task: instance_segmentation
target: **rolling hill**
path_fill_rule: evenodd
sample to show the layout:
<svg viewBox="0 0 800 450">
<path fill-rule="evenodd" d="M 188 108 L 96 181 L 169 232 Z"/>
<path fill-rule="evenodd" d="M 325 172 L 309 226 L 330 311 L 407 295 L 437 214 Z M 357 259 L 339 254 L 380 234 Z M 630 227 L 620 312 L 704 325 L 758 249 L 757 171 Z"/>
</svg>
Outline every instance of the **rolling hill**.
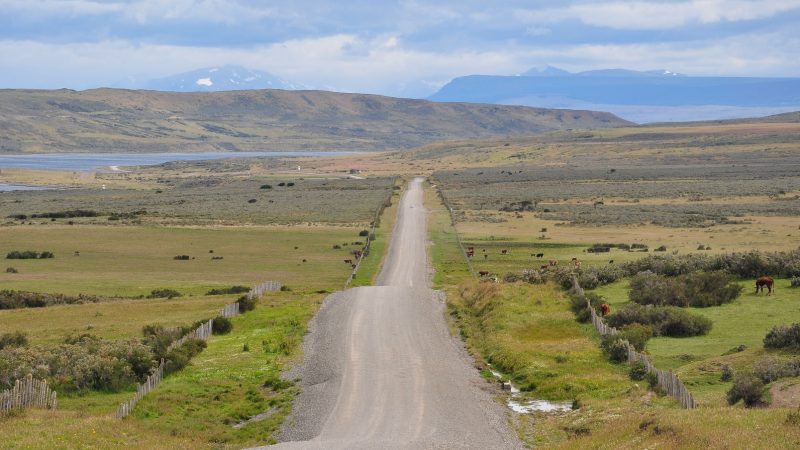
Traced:
<svg viewBox="0 0 800 450">
<path fill-rule="evenodd" d="M 368 95 L 312 91 L 259 90 L 199 93 L 175 93 L 110 89 L 79 91 L 67 90 L 0 90 L 0 152 L 121 152 L 303 150 L 374 150 L 410 148 L 441 140 L 529 135 L 558 129 L 605 128 L 630 124 L 611 114 L 587 111 L 536 109 L 530 107 L 435 102 Z"/>
</svg>

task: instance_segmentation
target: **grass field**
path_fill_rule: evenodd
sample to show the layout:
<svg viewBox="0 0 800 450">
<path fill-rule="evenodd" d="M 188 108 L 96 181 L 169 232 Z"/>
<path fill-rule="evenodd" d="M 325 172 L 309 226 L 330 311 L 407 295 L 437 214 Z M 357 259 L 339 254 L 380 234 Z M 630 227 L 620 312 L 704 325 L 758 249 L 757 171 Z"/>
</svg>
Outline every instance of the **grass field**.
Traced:
<svg viewBox="0 0 800 450">
<path fill-rule="evenodd" d="M 395 190 L 390 199 L 391 206 L 385 208 L 380 218 L 379 223 L 374 232 L 375 238 L 370 245 L 370 252 L 362 260 L 357 273 L 350 285 L 352 287 L 372 285 L 379 274 L 391 240 L 394 226 L 396 222 L 397 207 L 400 201 L 403 190 Z"/>
<path fill-rule="evenodd" d="M 218 315 L 223 306 L 236 300 L 236 296 L 201 296 L 169 299 L 150 299 L 120 300 L 74 305 L 59 305 L 43 308 L 29 308 L 10 310 L 0 310 L 0 329 L 3 333 L 19 331 L 27 333 L 29 342 L 33 344 L 56 344 L 62 342 L 68 336 L 83 333 L 90 333 L 105 339 L 121 339 L 140 335 L 143 326 L 156 323 L 166 326 L 185 326 L 205 318 L 211 318 Z"/>
<path fill-rule="evenodd" d="M 0 282 L 5 289 L 13 289 L 70 294 L 84 293 L 107 296 L 132 296 L 147 295 L 155 288 L 172 288 L 186 295 L 201 296 L 211 289 L 239 284 L 251 286 L 269 280 L 278 281 L 290 287 L 309 291 L 330 288 L 346 278 L 350 268 L 340 261 L 347 256 L 349 246 L 335 251 L 333 245 L 358 241 L 358 227 L 289 226 L 285 227 L 222 227 L 216 228 L 120 227 L 49 225 L 45 226 L 20 226 L 0 228 L 0 255 L 13 250 L 47 250 L 55 253 L 55 258 L 44 260 L 4 260 L 7 266 L 16 268 L 20 273 L 0 273 Z M 195 258 L 187 261 L 173 260 L 175 255 L 188 255 Z M 211 257 L 224 257 L 216 261 Z M 73 256 L 77 250 L 81 256 Z"/>
<path fill-rule="evenodd" d="M 763 338 L 772 327 L 796 322 L 800 317 L 800 290 L 790 288 L 788 280 L 776 280 L 776 290 L 771 297 L 755 294 L 752 281 L 741 281 L 745 289 L 740 298 L 730 304 L 706 308 L 691 308 L 692 312 L 708 318 L 714 323 L 708 335 L 685 338 L 655 337 L 648 342 L 647 349 L 657 367 L 675 371 L 687 385 L 698 401 L 705 405 L 725 405 L 725 394 L 733 383 L 720 381 L 721 368 L 726 364 L 738 371 L 751 371 L 755 361 L 765 355 L 782 356 L 780 352 L 768 351 L 763 348 Z M 613 309 L 627 303 L 627 281 L 621 281 L 593 290 L 608 299 Z M 747 349 L 740 352 L 735 349 L 743 344 Z"/>
</svg>

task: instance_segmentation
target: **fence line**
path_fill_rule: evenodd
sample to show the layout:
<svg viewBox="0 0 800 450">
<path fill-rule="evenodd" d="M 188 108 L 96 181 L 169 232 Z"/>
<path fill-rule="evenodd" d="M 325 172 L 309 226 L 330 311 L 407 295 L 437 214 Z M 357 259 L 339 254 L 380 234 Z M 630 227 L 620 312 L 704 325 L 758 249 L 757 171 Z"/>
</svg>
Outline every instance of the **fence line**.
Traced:
<svg viewBox="0 0 800 450">
<path fill-rule="evenodd" d="M 629 342 L 624 341 L 627 347 L 627 358 L 629 363 L 641 362 L 649 373 L 655 374 L 657 379 L 658 385 L 669 395 L 676 399 L 683 408 L 690 409 L 697 408 L 698 404 L 684 384 L 672 371 L 666 371 L 656 368 L 648 356 L 635 350 L 635 349 Z M 600 315 L 598 315 L 588 299 L 585 298 L 585 292 L 578 282 L 576 277 L 573 274 L 572 283 L 576 294 L 585 299 L 591 314 L 592 323 L 598 332 L 603 336 L 619 334 L 619 331 L 615 328 L 607 325 Z"/>
<path fill-rule="evenodd" d="M 385 200 L 381 204 L 376 211 L 368 236 L 366 238 L 366 242 L 359 255 L 349 276 L 344 285 L 344 289 L 347 289 L 355 277 L 362 261 L 364 257 L 368 255 L 372 241 L 372 236 L 379 225 L 381 216 L 385 209 L 387 204 L 391 202 L 391 199 L 394 193 L 394 189 L 392 189 Z"/>
<path fill-rule="evenodd" d="M 467 263 L 469 271 L 474 278 L 477 278 L 477 274 L 472 264 L 471 260 L 467 255 L 456 226 L 456 221 L 454 213 L 454 210 L 447 200 L 442 191 L 439 187 L 440 183 L 437 183 L 436 191 L 449 214 L 455 237 L 460 250 L 463 257 Z"/>
<path fill-rule="evenodd" d="M 115 414 L 116 418 L 123 418 L 128 416 L 142 398 L 156 387 L 162 379 L 164 374 L 165 361 L 162 359 L 158 367 L 142 384 L 138 385 L 136 394 L 128 401 L 120 405 Z M 213 319 L 201 324 L 198 328 L 191 332 L 172 342 L 166 349 L 166 353 L 184 344 L 190 339 L 208 340 L 213 331 Z M 257 298 L 268 292 L 280 291 L 282 284 L 275 281 L 267 281 L 256 286 L 248 292 L 247 297 L 252 298 Z M 235 302 L 230 304 L 224 305 L 220 315 L 227 318 L 235 317 L 241 313 L 239 302 Z M 53 393 L 53 400 L 55 403 L 55 393 Z"/>
<path fill-rule="evenodd" d="M 250 298 L 257 298 L 263 296 L 265 293 L 270 292 L 280 291 L 282 287 L 282 284 L 276 281 L 267 281 L 255 287 L 248 292 L 247 297 Z"/>
<path fill-rule="evenodd" d="M 42 380 L 34 379 L 32 374 L 28 374 L 25 378 L 16 380 L 14 387 L 10 389 L 0 392 L 0 416 L 10 413 L 14 409 L 38 408 L 57 409 L 57 393 L 51 389 L 46 380 Z"/>
</svg>

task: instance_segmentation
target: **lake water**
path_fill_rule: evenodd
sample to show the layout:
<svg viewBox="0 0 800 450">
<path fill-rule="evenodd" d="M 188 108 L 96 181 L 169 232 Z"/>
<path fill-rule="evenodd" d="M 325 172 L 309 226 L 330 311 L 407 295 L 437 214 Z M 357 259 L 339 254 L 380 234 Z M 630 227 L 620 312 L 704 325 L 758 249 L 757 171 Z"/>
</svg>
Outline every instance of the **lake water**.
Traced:
<svg viewBox="0 0 800 450">
<path fill-rule="evenodd" d="M 20 168 L 46 170 L 88 171 L 99 169 L 108 169 L 112 166 L 131 166 L 154 165 L 172 161 L 190 161 L 250 157 L 292 157 L 335 156 L 351 154 L 356 152 L 201 152 L 197 153 L 84 153 L 80 154 L 66 153 L 14 155 L 0 155 L 0 168 Z"/>
<path fill-rule="evenodd" d="M 84 153 L 80 154 L 66 153 L 11 155 L 0 155 L 0 168 L 18 168 L 44 170 L 84 171 L 101 170 L 111 170 L 126 166 L 140 166 L 155 165 L 173 161 L 192 161 L 252 157 L 296 157 L 337 156 L 353 154 L 358 152 L 200 152 L 198 153 Z M 0 183 L 0 192 L 27 190 L 53 189 L 53 187 L 17 185 Z"/>
</svg>

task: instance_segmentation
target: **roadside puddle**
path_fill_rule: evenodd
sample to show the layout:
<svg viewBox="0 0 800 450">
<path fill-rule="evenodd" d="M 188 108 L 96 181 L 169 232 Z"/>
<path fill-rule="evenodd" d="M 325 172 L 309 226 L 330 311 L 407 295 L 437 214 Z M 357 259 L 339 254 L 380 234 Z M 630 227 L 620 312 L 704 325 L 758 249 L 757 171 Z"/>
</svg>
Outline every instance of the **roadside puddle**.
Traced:
<svg viewBox="0 0 800 450">
<path fill-rule="evenodd" d="M 489 369 L 493 376 L 503 383 L 503 389 L 509 391 L 510 395 L 507 402 L 507 406 L 516 413 L 523 414 L 528 414 L 534 412 L 543 412 L 547 413 L 569 411 L 573 409 L 573 402 L 553 402 L 545 400 L 528 399 L 524 398 L 520 395 L 520 390 L 509 381 L 502 382 L 503 378 L 502 374 L 496 371 L 489 364 Z"/>
</svg>

